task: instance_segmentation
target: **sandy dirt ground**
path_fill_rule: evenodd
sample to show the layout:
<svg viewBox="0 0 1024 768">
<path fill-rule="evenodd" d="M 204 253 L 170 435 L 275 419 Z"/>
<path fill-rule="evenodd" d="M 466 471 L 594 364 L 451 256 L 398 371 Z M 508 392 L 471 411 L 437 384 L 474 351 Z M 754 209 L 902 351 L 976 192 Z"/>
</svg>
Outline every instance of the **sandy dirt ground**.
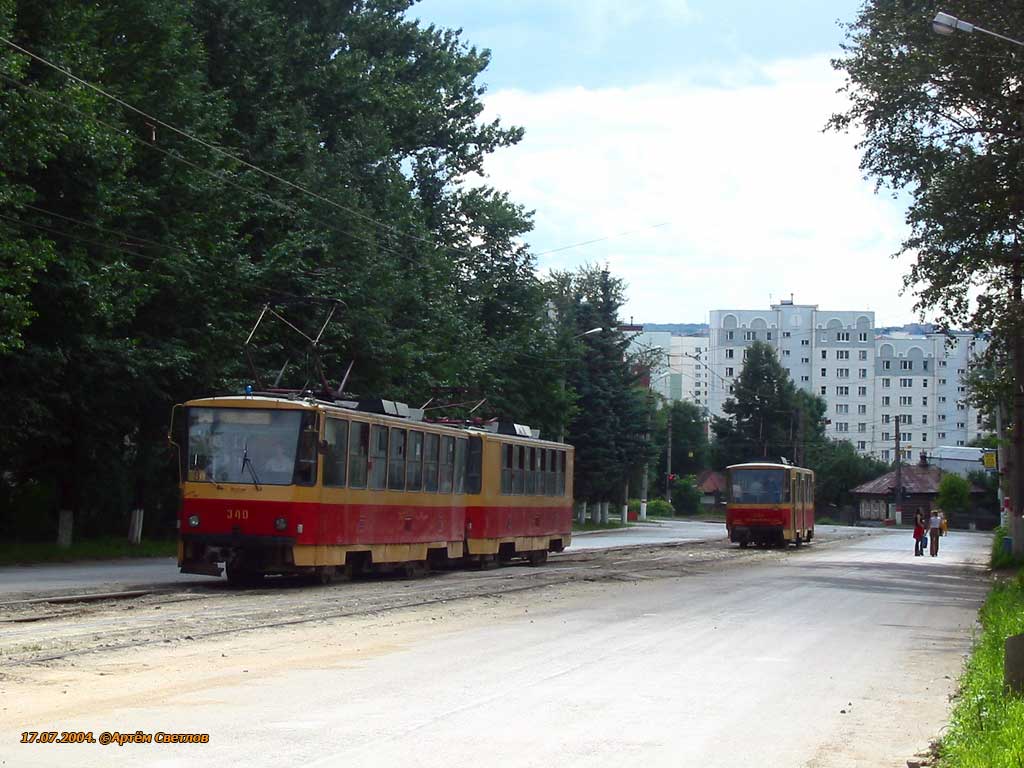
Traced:
<svg viewBox="0 0 1024 768">
<path fill-rule="evenodd" d="M 654 765 L 903 766 L 940 731 L 988 581 L 981 564 L 989 538 L 979 535 L 953 535 L 939 560 L 908 557 L 903 535 L 875 532 L 792 551 L 740 551 L 717 542 L 579 554 L 542 568 L 510 567 L 484 572 L 452 572 L 412 581 L 385 578 L 321 588 L 292 585 L 242 592 L 188 589 L 125 601 L 73 605 L 23 604 L 0 606 L 0 765 L 104 765 L 282 764 L 445 765 L 484 760 L 492 765 Z M 209 733 L 208 744 L 20 744 L 22 731 L 133 732 Z"/>
</svg>

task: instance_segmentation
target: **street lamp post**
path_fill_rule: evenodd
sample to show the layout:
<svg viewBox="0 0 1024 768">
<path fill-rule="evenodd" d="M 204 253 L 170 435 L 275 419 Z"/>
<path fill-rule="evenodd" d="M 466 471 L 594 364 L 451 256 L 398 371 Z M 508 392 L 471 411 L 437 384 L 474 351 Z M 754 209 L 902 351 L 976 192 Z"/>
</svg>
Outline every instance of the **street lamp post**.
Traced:
<svg viewBox="0 0 1024 768">
<path fill-rule="evenodd" d="M 1024 556 L 1024 298 L 1021 293 L 1024 280 L 1022 265 L 1023 254 L 1018 250 L 1013 262 L 1011 281 L 1012 304 L 1014 308 L 1011 324 L 1014 330 L 1012 335 L 1013 385 L 1013 439 L 1011 487 L 1011 532 L 1014 556 Z M 980 33 L 1024 48 L 1024 42 L 983 28 L 940 11 L 932 21 L 932 28 L 938 34 L 951 35 L 957 32 L 970 33 Z"/>
</svg>

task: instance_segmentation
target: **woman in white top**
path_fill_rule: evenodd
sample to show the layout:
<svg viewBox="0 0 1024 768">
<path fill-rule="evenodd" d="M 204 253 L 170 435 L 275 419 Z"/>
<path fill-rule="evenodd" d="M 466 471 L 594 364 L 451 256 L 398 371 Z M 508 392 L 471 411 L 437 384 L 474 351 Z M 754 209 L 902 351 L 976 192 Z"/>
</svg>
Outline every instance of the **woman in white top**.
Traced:
<svg viewBox="0 0 1024 768">
<path fill-rule="evenodd" d="M 929 521 L 929 532 L 930 554 L 933 558 L 938 555 L 939 538 L 941 531 L 941 517 L 938 509 L 933 509 Z"/>
</svg>

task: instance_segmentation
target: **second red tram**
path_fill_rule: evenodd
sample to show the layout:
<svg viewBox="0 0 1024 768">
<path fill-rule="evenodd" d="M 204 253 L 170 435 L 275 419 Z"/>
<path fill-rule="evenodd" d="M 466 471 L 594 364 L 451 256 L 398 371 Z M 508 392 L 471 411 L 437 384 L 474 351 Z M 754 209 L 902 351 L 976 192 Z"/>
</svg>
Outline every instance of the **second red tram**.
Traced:
<svg viewBox="0 0 1024 768">
<path fill-rule="evenodd" d="M 309 398 L 245 395 L 194 400 L 184 404 L 184 415 L 176 417 L 182 476 L 178 561 L 181 572 L 220 575 L 223 562 L 229 581 L 246 584 L 268 574 L 307 573 L 326 583 L 340 572 L 356 572 L 380 565 L 416 568 L 467 560 L 485 567 L 500 559 L 525 558 L 535 565 L 544 562 L 549 551 L 562 551 L 571 541 L 573 447 L 532 437 L 529 429 L 513 424 L 488 430 L 431 423 L 412 417 L 404 405 L 388 401 L 332 402 Z"/>
<path fill-rule="evenodd" d="M 786 464 L 753 462 L 727 466 L 727 479 L 728 493 L 726 523 L 730 541 L 745 547 L 752 543 L 760 546 L 794 544 L 798 546 L 814 537 L 814 474 L 811 470 Z"/>
</svg>

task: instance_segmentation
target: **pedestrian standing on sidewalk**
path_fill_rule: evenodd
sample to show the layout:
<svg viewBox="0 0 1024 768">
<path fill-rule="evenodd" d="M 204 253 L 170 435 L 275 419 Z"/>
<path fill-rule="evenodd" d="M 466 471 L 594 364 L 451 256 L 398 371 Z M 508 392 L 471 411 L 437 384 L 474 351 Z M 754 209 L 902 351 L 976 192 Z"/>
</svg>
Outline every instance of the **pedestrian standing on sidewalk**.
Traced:
<svg viewBox="0 0 1024 768">
<path fill-rule="evenodd" d="M 923 556 L 924 552 L 925 529 L 924 526 L 924 515 L 919 509 L 915 514 L 913 537 L 915 542 L 914 551 L 915 556 Z"/>
<path fill-rule="evenodd" d="M 930 555 L 935 558 L 938 554 L 939 542 L 939 538 L 941 534 L 941 519 L 940 510 L 934 509 L 929 520 Z"/>
</svg>

